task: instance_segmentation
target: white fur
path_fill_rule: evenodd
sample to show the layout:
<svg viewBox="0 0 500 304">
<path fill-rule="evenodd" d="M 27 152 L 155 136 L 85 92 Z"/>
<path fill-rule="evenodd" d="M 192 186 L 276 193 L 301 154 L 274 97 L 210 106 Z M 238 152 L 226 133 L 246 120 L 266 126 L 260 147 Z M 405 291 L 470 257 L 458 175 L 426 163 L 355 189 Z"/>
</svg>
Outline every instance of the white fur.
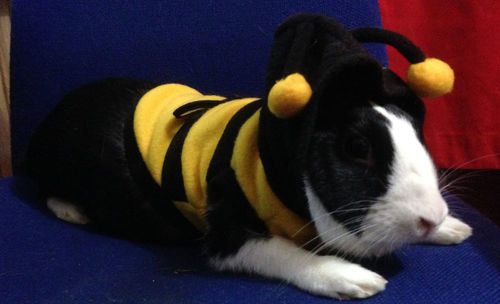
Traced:
<svg viewBox="0 0 500 304">
<path fill-rule="evenodd" d="M 359 236 L 351 232 L 343 225 L 335 220 L 327 211 L 319 198 L 311 186 L 307 178 L 305 178 L 305 189 L 308 200 L 309 210 L 319 236 L 323 243 L 325 248 L 329 249 L 339 249 L 346 253 L 349 253 L 358 256 L 369 256 L 373 255 L 380 256 L 385 254 L 395 249 L 388 243 L 380 242 L 380 239 L 375 238 L 369 233 L 370 229 L 376 229 L 377 223 L 361 223 L 360 227 L 364 232 Z"/>
<path fill-rule="evenodd" d="M 423 218 L 434 223 L 438 226 L 443 222 L 448 213 L 448 208 L 439 191 L 437 172 L 428 153 L 419 140 L 413 127 L 409 121 L 403 117 L 394 114 L 377 105 L 375 109 L 390 121 L 390 131 L 395 151 L 392 170 L 389 180 L 390 185 L 386 194 L 380 200 L 383 204 L 378 204 L 366 220 L 375 222 L 377 217 L 383 216 L 383 229 L 387 229 L 390 224 L 393 228 L 391 237 L 395 243 L 404 243 L 410 241 L 418 241 L 422 239 L 422 228 L 419 224 L 419 219 Z"/>
<path fill-rule="evenodd" d="M 358 265 L 334 256 L 318 256 L 298 247 L 289 241 L 276 236 L 269 239 L 258 239 L 248 240 L 234 255 L 224 258 L 213 258 L 210 262 L 216 269 L 249 272 L 283 280 L 311 293 L 340 299 L 353 298 L 366 298 L 384 290 L 387 282 L 383 277 Z"/>
<path fill-rule="evenodd" d="M 88 218 L 73 204 L 67 201 L 55 197 L 51 197 L 47 199 L 47 206 L 58 218 L 71 223 L 76 224 L 82 224 L 80 225 L 86 224 L 90 222 Z"/>
</svg>

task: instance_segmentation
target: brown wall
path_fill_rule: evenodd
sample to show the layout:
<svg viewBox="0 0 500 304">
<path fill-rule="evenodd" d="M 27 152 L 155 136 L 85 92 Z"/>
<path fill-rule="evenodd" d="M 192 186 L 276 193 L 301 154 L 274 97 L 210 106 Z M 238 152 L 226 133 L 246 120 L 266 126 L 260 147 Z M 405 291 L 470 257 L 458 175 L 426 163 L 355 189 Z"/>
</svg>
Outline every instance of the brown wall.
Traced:
<svg viewBox="0 0 500 304">
<path fill-rule="evenodd" d="M 12 174 L 11 159 L 10 131 L 9 114 L 9 72 L 10 50 L 10 32 L 11 28 L 10 15 L 10 1 L 0 0 L 0 177 L 10 176 Z"/>
</svg>

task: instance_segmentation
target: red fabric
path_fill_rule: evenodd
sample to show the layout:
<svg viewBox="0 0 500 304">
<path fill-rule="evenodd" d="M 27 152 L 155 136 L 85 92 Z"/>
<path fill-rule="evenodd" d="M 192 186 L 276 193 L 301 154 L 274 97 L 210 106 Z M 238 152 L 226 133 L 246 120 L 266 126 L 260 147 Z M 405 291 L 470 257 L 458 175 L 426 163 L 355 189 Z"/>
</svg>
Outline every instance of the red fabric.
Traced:
<svg viewBox="0 0 500 304">
<path fill-rule="evenodd" d="M 390 0 L 379 0 L 380 8 L 384 28 L 399 32 L 407 37 L 423 50 L 427 56 L 441 59 L 451 65 L 455 72 L 455 88 L 451 94 L 438 98 L 425 100 L 428 115 L 425 130 L 425 137 L 430 151 L 439 167 L 482 168 L 500 168 L 500 93 L 500 31 L 498 27 L 500 23 L 500 1 L 496 0 L 467 1 L 463 0 L 408 0 L 404 1 Z M 388 47 L 389 62 L 392 69 L 404 76 L 409 63 L 393 49 Z"/>
</svg>

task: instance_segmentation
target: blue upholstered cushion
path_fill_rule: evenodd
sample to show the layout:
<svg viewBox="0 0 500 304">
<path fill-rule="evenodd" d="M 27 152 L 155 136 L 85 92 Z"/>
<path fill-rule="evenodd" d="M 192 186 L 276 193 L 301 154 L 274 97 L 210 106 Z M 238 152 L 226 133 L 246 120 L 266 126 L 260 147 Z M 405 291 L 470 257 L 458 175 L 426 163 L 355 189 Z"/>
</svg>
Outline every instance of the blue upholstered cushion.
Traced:
<svg viewBox="0 0 500 304">
<path fill-rule="evenodd" d="M 31 183 L 18 178 L 0 179 L 0 303 L 193 303 L 332 303 L 327 299 L 313 296 L 280 282 L 245 275 L 215 273 L 207 268 L 199 249 L 195 247 L 160 247 L 141 244 L 113 238 L 59 220 L 36 206 L 42 203 Z M 451 204 L 474 229 L 474 236 L 458 246 L 435 246 L 413 245 L 398 252 L 396 256 L 382 259 L 368 264 L 369 268 L 377 271 L 389 279 L 386 291 L 362 303 L 497 303 L 500 296 L 500 229 L 464 203 L 454 200 Z"/>
</svg>

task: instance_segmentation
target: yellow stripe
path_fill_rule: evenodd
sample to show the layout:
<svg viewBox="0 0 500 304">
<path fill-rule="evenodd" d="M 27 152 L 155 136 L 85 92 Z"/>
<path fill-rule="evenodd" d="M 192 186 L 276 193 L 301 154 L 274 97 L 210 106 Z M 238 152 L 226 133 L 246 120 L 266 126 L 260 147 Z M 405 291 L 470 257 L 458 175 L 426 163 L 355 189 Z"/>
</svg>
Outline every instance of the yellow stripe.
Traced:
<svg viewBox="0 0 500 304">
<path fill-rule="evenodd" d="M 262 162 L 259 155 L 258 144 L 257 142 L 260 110 L 243 124 L 236 139 L 233 154 L 231 161 L 231 166 L 235 172 L 237 180 L 241 187 L 245 195 L 261 220 L 263 220 L 272 234 L 282 236 L 292 240 L 301 245 L 315 236 L 315 229 L 310 225 L 306 225 L 307 223 L 294 213 L 285 207 L 272 190 L 268 183 Z"/>
<path fill-rule="evenodd" d="M 227 124 L 236 113 L 240 109 L 251 102 L 257 100 L 256 98 L 244 98 L 221 104 L 211 109 L 201 116 L 193 125 L 190 129 L 185 139 L 182 152 L 182 172 L 187 199 L 194 208 L 205 210 L 206 205 L 207 185 L 206 177 L 211 160 L 222 135 Z"/>
</svg>

